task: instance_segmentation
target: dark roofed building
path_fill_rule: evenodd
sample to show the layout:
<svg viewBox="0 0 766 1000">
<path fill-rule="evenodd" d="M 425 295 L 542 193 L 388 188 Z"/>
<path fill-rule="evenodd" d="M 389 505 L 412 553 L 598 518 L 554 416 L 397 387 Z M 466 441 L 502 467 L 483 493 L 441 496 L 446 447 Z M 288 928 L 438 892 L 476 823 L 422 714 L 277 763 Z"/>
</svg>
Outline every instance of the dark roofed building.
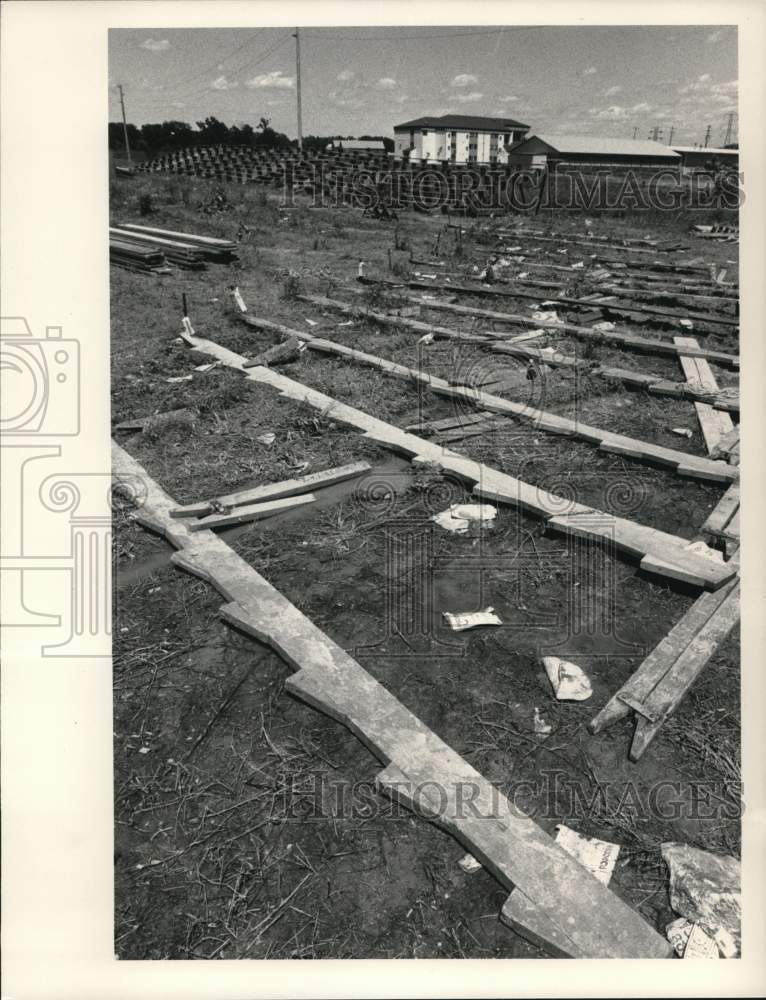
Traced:
<svg viewBox="0 0 766 1000">
<path fill-rule="evenodd" d="M 680 155 L 673 149 L 653 140 L 638 140 L 604 137 L 574 136 L 544 133 L 528 136 L 510 151 L 511 162 L 527 167 L 540 168 L 560 162 L 574 163 L 638 165 L 680 167 Z"/>
<path fill-rule="evenodd" d="M 424 116 L 394 126 L 395 144 L 395 157 L 400 159 L 406 156 L 419 161 L 444 161 L 458 163 L 506 163 L 508 148 L 524 138 L 530 126 L 509 118 L 447 114 L 442 116 Z"/>
</svg>

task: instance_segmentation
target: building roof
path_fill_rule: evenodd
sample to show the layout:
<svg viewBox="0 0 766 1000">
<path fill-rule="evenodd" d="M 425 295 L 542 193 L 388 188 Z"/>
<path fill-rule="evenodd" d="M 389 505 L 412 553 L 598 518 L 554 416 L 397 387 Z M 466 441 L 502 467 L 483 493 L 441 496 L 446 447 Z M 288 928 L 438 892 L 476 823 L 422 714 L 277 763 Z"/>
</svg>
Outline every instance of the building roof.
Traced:
<svg viewBox="0 0 766 1000">
<path fill-rule="evenodd" d="M 570 154 L 616 155 L 641 157 L 652 156 L 663 156 L 671 158 L 678 158 L 679 154 L 672 148 L 651 140 L 634 140 L 618 138 L 561 135 L 548 133 L 542 134 L 536 133 L 527 137 L 513 148 L 512 152 L 523 152 L 523 146 L 531 140 L 536 139 L 549 146 L 554 151 L 565 155 Z"/>
<path fill-rule="evenodd" d="M 327 145 L 334 148 L 341 147 L 347 150 L 385 150 L 385 143 L 381 140 L 368 140 L 346 139 L 334 139 Z"/>
<path fill-rule="evenodd" d="M 493 117 L 446 114 L 438 117 L 432 116 L 424 116 L 394 126 L 394 131 L 408 129 L 427 128 L 478 131 L 504 131 L 520 129 L 529 129 L 528 125 L 509 118 L 499 118 Z"/>
<path fill-rule="evenodd" d="M 672 149 L 679 153 L 703 153 L 720 156 L 739 156 L 739 149 L 722 148 L 702 147 L 673 146 Z"/>
</svg>

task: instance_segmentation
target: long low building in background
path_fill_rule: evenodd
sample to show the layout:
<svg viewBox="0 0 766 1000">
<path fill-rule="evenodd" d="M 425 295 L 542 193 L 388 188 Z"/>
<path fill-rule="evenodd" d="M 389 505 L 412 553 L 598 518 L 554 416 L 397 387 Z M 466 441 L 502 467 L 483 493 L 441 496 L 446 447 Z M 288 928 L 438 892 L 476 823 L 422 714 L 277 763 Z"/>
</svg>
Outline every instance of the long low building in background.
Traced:
<svg viewBox="0 0 766 1000">
<path fill-rule="evenodd" d="M 509 151 L 509 162 L 522 167 L 538 169 L 553 167 L 560 163 L 577 164 L 639 166 L 666 166 L 680 169 L 682 160 L 680 154 L 673 149 L 653 140 L 639 140 L 563 135 L 546 133 L 531 135 L 521 140 Z"/>
<path fill-rule="evenodd" d="M 395 148 L 395 159 L 408 159 L 419 162 L 442 162 L 460 164 L 507 164 L 509 149 L 529 132 L 529 126 L 512 119 L 447 114 L 439 117 L 426 116 L 394 126 Z"/>
<path fill-rule="evenodd" d="M 697 171 L 715 171 L 719 169 L 737 171 L 739 163 L 739 150 L 727 148 L 691 147 L 674 146 L 673 149 L 680 155 L 682 169 L 685 173 Z"/>
</svg>

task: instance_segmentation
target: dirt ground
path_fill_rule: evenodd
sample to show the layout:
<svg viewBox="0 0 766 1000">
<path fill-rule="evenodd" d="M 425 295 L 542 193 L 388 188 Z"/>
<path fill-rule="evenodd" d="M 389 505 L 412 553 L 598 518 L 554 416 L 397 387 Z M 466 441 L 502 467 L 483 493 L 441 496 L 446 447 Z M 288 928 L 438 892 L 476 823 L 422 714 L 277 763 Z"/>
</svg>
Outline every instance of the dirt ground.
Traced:
<svg viewBox="0 0 766 1000">
<path fill-rule="evenodd" d="M 221 534 L 237 552 L 453 748 L 553 834 L 558 823 L 622 845 L 612 886 L 659 931 L 672 919 L 660 844 L 679 840 L 710 850 L 739 854 L 739 640 L 731 634 L 639 763 L 629 763 L 630 719 L 591 737 L 586 724 L 695 600 L 695 590 L 641 574 L 636 565 L 605 550 L 586 552 L 511 507 L 500 507 L 492 530 L 457 537 L 435 526 L 431 516 L 466 497 L 464 486 L 411 465 L 320 413 L 220 366 L 196 372 L 207 359 L 179 342 L 183 294 L 197 334 L 250 356 L 280 339 L 241 325 L 232 311 L 231 287 L 238 286 L 251 313 L 450 378 L 477 370 L 516 377 L 519 391 L 498 392 L 607 429 L 699 455 L 706 454 L 692 403 L 628 390 L 623 384 L 549 368 L 538 381 L 525 379 L 525 367 L 476 345 L 443 340 L 421 346 L 416 333 L 324 312 L 295 298 L 298 291 L 358 302 L 403 303 L 406 288 L 384 299 L 355 282 L 360 259 L 370 275 L 399 276 L 426 268 L 407 259 L 445 260 L 452 275 L 484 266 L 494 220 L 468 220 L 459 246 L 444 217 L 409 214 L 394 222 L 375 222 L 348 208 L 283 207 L 254 187 L 225 189 L 233 210 L 209 217 L 198 209 L 211 196 L 207 182 L 157 177 L 116 183 L 111 218 L 241 240 L 238 263 L 155 276 L 111 268 L 112 423 L 183 408 L 190 412 L 157 431 L 113 434 L 169 494 L 185 503 L 358 460 L 370 463 L 369 474 L 321 493 L 315 505 Z M 287 664 L 219 620 L 220 594 L 169 564 L 170 547 L 135 524 L 127 501 L 114 500 L 115 951 L 120 958 L 325 958 L 544 957 L 498 921 L 507 893 L 484 869 L 469 875 L 457 864 L 466 852 L 453 838 L 374 792 L 378 761 L 342 726 L 284 693 Z M 692 540 L 725 487 L 688 479 L 509 421 L 495 432 L 450 444 L 455 450 L 566 497 Z M 373 369 L 307 350 L 281 373 L 399 426 L 455 414 L 454 404 Z M 687 249 L 677 258 L 713 261 L 737 277 L 737 247 L 690 238 L 691 218 L 594 218 L 596 233 L 680 239 Z M 586 703 L 555 702 L 539 658 L 549 653 L 576 660 L 591 677 L 594 694 Z M 598 345 L 585 356 L 679 380 L 676 360 Z M 504 626 L 453 634 L 443 623 L 442 612 L 474 610 L 493 605 Z M 736 329 L 704 325 L 693 332 L 707 348 L 738 353 Z M 583 215 L 540 215 L 521 224 L 546 231 L 583 233 Z M 619 329 L 662 340 L 685 331 L 670 323 L 616 321 Z M 419 318 L 469 333 L 490 327 L 451 314 L 424 312 Z M 461 303 L 530 315 L 531 300 L 461 299 Z M 583 353 L 584 344 L 563 335 L 544 339 L 566 354 Z M 552 725 L 551 735 L 541 740 L 533 731 L 535 708 Z M 735 374 L 715 367 L 720 386 L 736 385 Z M 138 202 L 150 194 L 152 213 L 142 219 Z M 564 320 L 581 322 L 576 310 L 557 309 Z"/>
</svg>

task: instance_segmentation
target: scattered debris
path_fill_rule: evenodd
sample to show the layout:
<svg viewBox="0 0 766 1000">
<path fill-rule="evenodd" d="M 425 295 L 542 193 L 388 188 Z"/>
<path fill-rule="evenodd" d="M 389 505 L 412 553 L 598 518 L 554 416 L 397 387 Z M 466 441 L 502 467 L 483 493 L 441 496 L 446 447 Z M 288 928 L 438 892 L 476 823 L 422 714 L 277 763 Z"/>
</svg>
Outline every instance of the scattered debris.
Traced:
<svg viewBox="0 0 766 1000">
<path fill-rule="evenodd" d="M 193 375 L 189 374 L 184 376 L 168 377 L 170 378 L 165 379 L 166 383 L 178 383 L 190 381 L 193 379 Z"/>
<path fill-rule="evenodd" d="M 601 321 L 594 324 L 593 329 L 609 332 L 615 330 L 616 328 L 614 323 L 607 321 Z"/>
<path fill-rule="evenodd" d="M 666 936 L 679 957 L 688 958 L 719 959 L 720 955 L 717 945 L 705 932 L 699 924 L 690 922 L 681 916 L 666 926 Z"/>
<path fill-rule="evenodd" d="M 448 531 L 459 534 L 466 534 L 469 530 L 471 524 L 482 523 L 489 527 L 496 516 L 497 510 L 494 506 L 486 504 L 454 504 L 447 509 L 432 517 L 431 520 Z"/>
<path fill-rule="evenodd" d="M 480 611 L 475 612 L 457 613 L 443 612 L 443 618 L 452 630 L 457 631 L 461 631 L 477 627 L 484 626 L 495 625 L 499 626 L 503 624 L 499 617 L 495 614 L 493 607 L 488 607 Z"/>
<path fill-rule="evenodd" d="M 422 337 L 418 339 L 417 344 L 427 346 L 433 343 L 434 339 L 434 333 L 425 333 Z"/>
<path fill-rule="evenodd" d="M 693 432 L 691 429 L 679 427 L 671 428 L 671 432 L 679 436 L 682 436 L 691 439 L 693 436 Z"/>
<path fill-rule="evenodd" d="M 275 442 L 276 438 L 276 434 L 272 432 L 268 432 L 258 436 L 256 438 L 257 441 L 267 446 L 271 445 Z"/>
<path fill-rule="evenodd" d="M 195 366 L 194 371 L 203 373 L 207 372 L 219 366 L 220 362 L 216 361 L 209 363 Z"/>
<path fill-rule="evenodd" d="M 248 359 L 242 367 L 247 368 L 261 366 L 271 367 L 277 365 L 290 363 L 298 359 L 300 355 L 306 348 L 305 342 L 296 337 L 292 337 L 282 343 L 275 345 L 253 358 Z"/>
<path fill-rule="evenodd" d="M 556 842 L 574 858 L 586 868 L 604 885 L 608 885 L 612 876 L 620 850 L 620 845 L 584 836 L 560 823 L 557 828 Z"/>
<path fill-rule="evenodd" d="M 591 697 L 593 693 L 589 678 L 579 666 L 569 661 L 553 656 L 546 656 L 541 659 L 557 699 L 561 701 L 583 701 Z"/>
<path fill-rule="evenodd" d="M 467 874 L 471 874 L 482 869 L 482 864 L 472 855 L 469 853 L 462 858 L 458 862 L 459 867 Z"/>
<path fill-rule="evenodd" d="M 533 312 L 531 317 L 534 321 L 544 323 L 562 324 L 564 322 L 559 317 L 555 310 L 539 310 Z"/>
<path fill-rule="evenodd" d="M 547 331 L 540 329 L 535 329 L 519 335 L 509 338 L 508 343 L 518 343 L 537 338 L 544 335 Z"/>
<path fill-rule="evenodd" d="M 552 731 L 552 727 L 549 723 L 545 721 L 540 712 L 539 708 L 535 705 L 534 714 L 533 726 L 535 734 L 539 736 L 548 736 Z"/>
<path fill-rule="evenodd" d="M 724 958 L 734 958 L 740 954 L 741 942 L 741 864 L 736 858 L 726 855 L 717 855 L 680 843 L 666 843 L 661 846 L 662 856 L 668 866 L 670 875 L 670 900 L 673 910 L 681 916 L 699 925 L 716 943 Z"/>
</svg>

